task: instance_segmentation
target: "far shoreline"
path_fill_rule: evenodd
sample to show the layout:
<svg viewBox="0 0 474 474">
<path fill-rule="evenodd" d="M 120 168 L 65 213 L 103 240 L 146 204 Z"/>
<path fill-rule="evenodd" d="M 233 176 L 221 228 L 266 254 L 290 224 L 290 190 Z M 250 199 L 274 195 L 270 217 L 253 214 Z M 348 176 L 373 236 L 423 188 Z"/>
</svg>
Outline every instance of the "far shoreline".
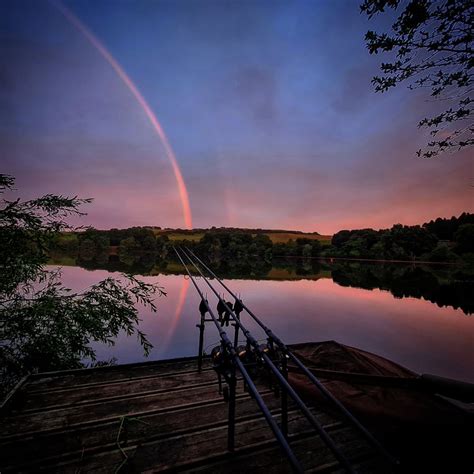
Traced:
<svg viewBox="0 0 474 474">
<path fill-rule="evenodd" d="M 465 261 L 451 262 L 440 262 L 436 261 L 416 260 L 401 260 L 379 259 L 360 258 L 348 257 L 319 257 L 321 256 L 315 257 L 287 256 L 275 256 L 272 258 L 279 259 L 296 259 L 328 261 L 338 260 L 339 261 L 358 261 L 370 263 L 393 263 L 414 264 L 437 265 L 460 266 L 469 265 L 469 263 Z"/>
</svg>

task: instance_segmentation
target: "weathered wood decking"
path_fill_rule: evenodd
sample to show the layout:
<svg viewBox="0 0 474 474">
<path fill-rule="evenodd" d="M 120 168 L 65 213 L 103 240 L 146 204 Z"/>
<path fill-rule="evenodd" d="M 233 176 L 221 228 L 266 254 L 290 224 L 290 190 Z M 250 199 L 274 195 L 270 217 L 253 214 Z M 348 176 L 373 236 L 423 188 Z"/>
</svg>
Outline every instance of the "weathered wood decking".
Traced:
<svg viewBox="0 0 474 474">
<path fill-rule="evenodd" d="M 157 362 L 44 374 L 30 376 L 12 397 L 0 417 L 0 473 L 10 472 L 140 472 L 153 471 L 237 473 L 251 471 L 259 473 L 290 472 L 289 466 L 253 399 L 244 391 L 242 382 L 238 381 L 236 413 L 236 452 L 227 453 L 227 404 L 218 392 L 217 376 L 207 360 L 202 372 L 198 374 L 196 359 L 189 358 Z M 340 470 L 339 464 L 300 412 L 290 405 L 289 428 L 291 445 L 307 472 L 331 472 Z M 353 430 L 332 415 L 316 407 L 311 407 L 315 414 L 357 469 L 363 472 L 387 472 L 387 468 Z M 257 380 L 257 385 L 271 411 L 279 420 L 280 400 L 264 382 Z"/>
</svg>

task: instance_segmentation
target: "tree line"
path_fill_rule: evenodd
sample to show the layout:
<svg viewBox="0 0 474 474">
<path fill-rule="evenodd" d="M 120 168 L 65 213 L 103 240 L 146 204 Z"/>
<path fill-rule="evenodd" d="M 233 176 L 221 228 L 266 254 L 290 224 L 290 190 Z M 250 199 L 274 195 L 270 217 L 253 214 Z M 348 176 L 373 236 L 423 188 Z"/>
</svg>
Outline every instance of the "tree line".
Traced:
<svg viewBox="0 0 474 474">
<path fill-rule="evenodd" d="M 422 225 L 408 226 L 397 224 L 388 229 L 376 230 L 370 228 L 351 230 L 342 230 L 333 235 L 329 245 L 304 236 L 284 242 L 272 242 L 271 234 L 243 232 L 232 229 L 208 229 L 199 240 L 188 238 L 170 240 L 167 234 L 159 233 L 148 227 L 134 227 L 126 229 L 96 230 L 92 228 L 81 232 L 59 235 L 54 243 L 53 250 L 77 255 L 80 260 L 101 262 L 108 259 L 112 248 L 120 260 L 131 265 L 139 259 L 152 257 L 156 260 L 174 259 L 173 245 L 189 247 L 205 255 L 213 262 L 226 261 L 253 261 L 257 259 L 268 262 L 277 257 L 299 257 L 305 259 L 321 257 L 357 258 L 383 260 L 419 260 L 443 262 L 474 258 L 474 214 L 462 213 L 460 216 L 433 220 Z"/>
<path fill-rule="evenodd" d="M 372 229 L 344 230 L 337 233 L 332 237 L 331 246 L 322 252 L 323 256 L 388 260 L 421 260 L 442 262 L 447 261 L 455 261 L 461 258 L 472 259 L 474 251 L 474 214 L 463 213 L 458 217 L 453 217 L 449 219 L 438 218 L 420 226 L 405 226 L 398 223 L 391 228 L 377 231 Z"/>
</svg>

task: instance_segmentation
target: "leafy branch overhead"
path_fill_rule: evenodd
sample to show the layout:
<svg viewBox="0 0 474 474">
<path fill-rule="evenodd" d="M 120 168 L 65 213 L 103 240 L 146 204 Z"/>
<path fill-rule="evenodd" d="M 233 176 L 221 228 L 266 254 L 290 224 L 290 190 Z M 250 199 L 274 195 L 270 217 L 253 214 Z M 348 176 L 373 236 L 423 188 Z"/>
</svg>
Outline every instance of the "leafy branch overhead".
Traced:
<svg viewBox="0 0 474 474">
<path fill-rule="evenodd" d="M 418 127 L 427 127 L 432 137 L 424 149 L 418 150 L 417 155 L 429 158 L 446 151 L 453 151 L 472 146 L 474 142 L 473 103 L 473 73 L 474 63 L 473 48 L 474 2 L 470 0 L 413 0 L 406 2 L 398 0 L 365 0 L 361 6 L 361 12 L 367 14 L 370 19 L 391 9 L 399 14 L 389 33 L 383 32 L 368 31 L 365 38 L 370 54 L 386 53 L 392 58 L 391 62 L 385 62 L 380 65 L 383 75 L 374 77 L 372 82 L 377 92 L 385 92 L 400 83 L 406 81 L 410 89 L 420 88 L 429 90 L 431 97 L 440 101 L 442 108 L 438 114 L 423 119 L 418 123 Z"/>
</svg>

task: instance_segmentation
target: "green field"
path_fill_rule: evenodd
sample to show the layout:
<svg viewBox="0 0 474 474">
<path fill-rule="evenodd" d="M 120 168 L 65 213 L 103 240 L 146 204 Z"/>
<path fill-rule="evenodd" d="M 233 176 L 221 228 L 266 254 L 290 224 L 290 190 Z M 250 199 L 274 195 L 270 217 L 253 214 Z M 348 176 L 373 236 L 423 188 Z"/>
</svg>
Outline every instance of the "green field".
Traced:
<svg viewBox="0 0 474 474">
<path fill-rule="evenodd" d="M 281 231 L 283 232 L 276 231 L 274 232 L 266 232 L 263 234 L 269 236 L 273 243 L 284 243 L 301 238 L 316 240 L 320 241 L 322 245 L 330 245 L 332 235 L 321 235 L 314 233 L 300 233 L 288 231 L 289 232 Z M 205 231 L 179 231 L 171 230 L 153 229 L 155 236 L 158 237 L 165 234 L 171 241 L 186 240 L 196 242 L 201 240 L 205 233 Z M 70 244 L 74 241 L 77 241 L 77 233 L 73 232 L 65 232 L 60 234 L 58 241 L 59 244 L 64 246 Z M 221 232 L 225 230 L 212 230 L 208 232 Z M 249 231 L 253 236 L 257 235 L 256 233 Z"/>
<path fill-rule="evenodd" d="M 77 234 L 73 232 L 64 232 L 60 234 L 60 236 L 61 240 L 66 241 L 72 241 L 77 240 Z"/>
<path fill-rule="evenodd" d="M 273 243 L 287 243 L 290 239 L 295 240 L 299 238 L 303 238 L 312 240 L 316 240 L 320 241 L 323 245 L 325 244 L 329 245 L 331 241 L 331 236 L 326 235 L 310 234 L 305 234 L 286 232 L 274 232 L 265 234 L 269 236 Z"/>
<path fill-rule="evenodd" d="M 155 231 L 156 236 L 163 235 L 167 235 L 170 240 L 173 241 L 179 240 L 198 241 L 204 236 L 203 232 L 192 233 L 182 232 L 183 233 L 177 232 L 172 232 L 174 231 L 168 232 L 169 231 L 164 232 L 157 230 L 159 231 Z"/>
<path fill-rule="evenodd" d="M 303 238 L 320 241 L 322 245 L 330 245 L 332 235 L 321 235 L 313 233 L 280 232 L 268 232 L 264 234 L 269 236 L 273 243 L 286 243 L 291 240 L 295 240 L 299 238 Z M 171 241 L 180 240 L 199 241 L 204 236 L 204 232 L 189 232 L 185 231 L 181 232 L 177 231 L 164 231 L 158 229 L 154 231 L 157 236 L 166 234 Z M 251 234 L 254 236 L 257 234 L 253 233 Z"/>
</svg>

